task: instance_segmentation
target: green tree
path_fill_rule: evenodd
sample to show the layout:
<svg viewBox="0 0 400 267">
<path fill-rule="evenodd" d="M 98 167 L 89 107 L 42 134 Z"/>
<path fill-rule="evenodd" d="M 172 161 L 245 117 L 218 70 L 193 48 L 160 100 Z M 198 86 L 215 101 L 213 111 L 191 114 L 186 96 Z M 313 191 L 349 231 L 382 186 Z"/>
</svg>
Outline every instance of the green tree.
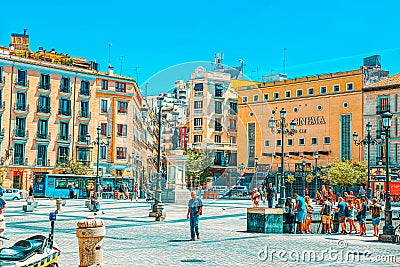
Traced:
<svg viewBox="0 0 400 267">
<path fill-rule="evenodd" d="M 290 185 L 290 192 L 291 192 L 290 196 L 294 195 L 293 194 L 293 184 L 296 179 L 294 176 L 289 174 L 289 176 L 288 174 L 286 180 Z"/>
<path fill-rule="evenodd" d="M 87 170 L 85 166 L 80 162 L 70 157 L 67 157 L 65 161 L 57 164 L 58 172 L 62 174 L 70 174 L 83 175 L 87 174 Z"/>
<path fill-rule="evenodd" d="M 347 187 L 351 187 L 357 184 L 364 184 L 366 181 L 367 170 L 367 166 L 365 162 L 354 162 L 350 160 L 337 160 L 330 164 L 330 167 L 327 173 L 327 177 L 332 184 L 341 188 L 343 194 L 343 188 Z"/>
<path fill-rule="evenodd" d="M 213 156 L 212 151 L 206 150 L 188 150 L 186 153 L 187 156 L 186 171 L 188 177 L 193 176 L 193 183 L 197 184 L 206 183 L 208 177 L 212 175 L 211 168 L 213 164 L 214 160 Z"/>
</svg>

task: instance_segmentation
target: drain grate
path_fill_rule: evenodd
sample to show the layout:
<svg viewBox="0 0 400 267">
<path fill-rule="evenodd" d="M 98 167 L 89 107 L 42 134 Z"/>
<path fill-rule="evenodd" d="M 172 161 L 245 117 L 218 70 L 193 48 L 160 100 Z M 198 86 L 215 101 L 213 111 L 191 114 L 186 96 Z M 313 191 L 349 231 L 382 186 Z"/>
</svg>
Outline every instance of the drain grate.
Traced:
<svg viewBox="0 0 400 267">
<path fill-rule="evenodd" d="M 181 262 L 190 263 L 200 263 L 205 262 L 205 260 L 193 259 L 184 259 L 186 260 L 181 260 Z"/>
</svg>

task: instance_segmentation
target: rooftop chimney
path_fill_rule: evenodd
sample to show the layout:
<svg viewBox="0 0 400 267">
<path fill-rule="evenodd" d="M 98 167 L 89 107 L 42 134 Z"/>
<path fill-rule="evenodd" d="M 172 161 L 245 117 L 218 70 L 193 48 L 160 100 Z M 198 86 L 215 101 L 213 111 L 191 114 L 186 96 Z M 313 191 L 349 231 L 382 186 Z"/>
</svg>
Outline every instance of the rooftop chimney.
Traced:
<svg viewBox="0 0 400 267">
<path fill-rule="evenodd" d="M 108 75 L 114 75 L 114 67 L 110 64 L 108 67 Z"/>
</svg>

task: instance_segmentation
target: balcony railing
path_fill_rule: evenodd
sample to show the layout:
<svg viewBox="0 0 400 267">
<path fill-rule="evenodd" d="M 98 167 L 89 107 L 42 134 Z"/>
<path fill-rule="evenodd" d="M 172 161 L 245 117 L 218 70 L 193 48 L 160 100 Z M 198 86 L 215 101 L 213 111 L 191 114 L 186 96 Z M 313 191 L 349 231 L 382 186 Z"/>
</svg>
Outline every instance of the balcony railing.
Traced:
<svg viewBox="0 0 400 267">
<path fill-rule="evenodd" d="M 50 166 L 50 162 L 48 161 L 51 161 L 46 159 L 46 158 L 37 158 L 36 161 L 36 166 Z"/>
<path fill-rule="evenodd" d="M 27 80 L 21 80 L 17 79 L 15 83 L 15 85 L 19 87 L 23 87 L 25 88 L 29 87 L 29 81 Z"/>
<path fill-rule="evenodd" d="M 90 161 L 84 160 L 78 160 L 78 162 L 79 162 L 84 166 L 90 166 Z"/>
<path fill-rule="evenodd" d="M 202 115 L 203 113 L 203 109 L 194 109 L 194 115 Z"/>
<path fill-rule="evenodd" d="M 71 142 L 72 138 L 71 140 L 71 135 L 69 134 L 59 133 L 58 136 L 58 141 L 67 142 Z"/>
<path fill-rule="evenodd" d="M 203 97 L 203 92 L 202 91 L 200 92 L 196 92 L 194 93 L 194 97 Z"/>
<path fill-rule="evenodd" d="M 13 161 L 14 163 L 14 165 L 27 165 L 27 160 L 28 162 L 27 158 L 15 156 Z"/>
<path fill-rule="evenodd" d="M 27 135 L 27 131 L 24 129 L 15 129 L 14 132 L 14 136 L 17 137 L 26 137 Z"/>
<path fill-rule="evenodd" d="M 37 131 L 36 136 L 37 139 L 50 140 L 51 136 L 51 133 L 48 133 L 38 132 Z"/>
<path fill-rule="evenodd" d="M 194 126 L 194 132 L 199 132 L 203 131 L 203 127 L 201 126 Z"/>
<path fill-rule="evenodd" d="M 91 112 L 87 110 L 80 110 L 79 113 L 79 117 L 84 118 L 90 119 L 91 117 Z"/>
<path fill-rule="evenodd" d="M 231 132 L 237 132 L 237 127 L 230 127 L 227 129 Z"/>
<path fill-rule="evenodd" d="M 80 95 L 86 96 L 90 96 L 90 90 L 88 89 L 81 89 L 80 91 Z"/>
<path fill-rule="evenodd" d="M 84 143 L 88 143 L 88 141 L 86 137 L 86 135 L 79 135 L 78 138 L 78 142 Z"/>
<path fill-rule="evenodd" d="M 4 86 L 5 84 L 5 77 L 0 76 L 0 85 Z"/>
<path fill-rule="evenodd" d="M 0 110 L 4 110 L 5 108 L 5 101 L 0 101 Z"/>
<path fill-rule="evenodd" d="M 237 111 L 236 111 L 232 109 L 229 110 L 229 115 L 232 116 L 237 116 Z"/>
<path fill-rule="evenodd" d="M 377 114 L 381 114 L 385 112 L 390 112 L 390 106 L 389 104 L 387 105 L 378 105 L 376 106 L 377 112 Z"/>
<path fill-rule="evenodd" d="M 222 126 L 215 126 L 215 131 L 218 132 L 222 132 Z"/>
<path fill-rule="evenodd" d="M 38 89 L 45 90 L 50 90 L 50 84 L 48 83 L 39 83 L 38 88 Z"/>
<path fill-rule="evenodd" d="M 45 106 L 39 105 L 37 108 L 37 112 L 40 113 L 46 113 L 46 114 L 50 113 L 51 109 L 51 107 L 49 106 Z"/>
<path fill-rule="evenodd" d="M 61 115 L 66 116 L 71 116 L 71 110 L 69 109 L 59 109 L 59 113 L 57 114 Z"/>
<path fill-rule="evenodd" d="M 221 89 L 217 90 L 215 90 L 215 97 L 222 97 L 223 95 L 223 90 Z"/>
<path fill-rule="evenodd" d="M 29 106 L 30 105 L 26 104 L 15 103 L 14 107 L 14 111 L 24 111 L 28 112 L 29 110 Z"/>
<path fill-rule="evenodd" d="M 386 157 L 376 157 L 376 165 L 382 165 L 382 166 L 386 165 Z M 389 156 L 388 160 L 389 160 L 389 164 L 391 164 L 391 160 L 390 159 L 391 159 Z"/>
<path fill-rule="evenodd" d="M 0 138 L 3 138 L 5 134 L 5 128 L 2 128 L 1 132 L 0 130 Z"/>
<path fill-rule="evenodd" d="M 70 93 L 71 91 L 69 86 L 60 85 L 60 92 L 63 93 Z"/>
</svg>

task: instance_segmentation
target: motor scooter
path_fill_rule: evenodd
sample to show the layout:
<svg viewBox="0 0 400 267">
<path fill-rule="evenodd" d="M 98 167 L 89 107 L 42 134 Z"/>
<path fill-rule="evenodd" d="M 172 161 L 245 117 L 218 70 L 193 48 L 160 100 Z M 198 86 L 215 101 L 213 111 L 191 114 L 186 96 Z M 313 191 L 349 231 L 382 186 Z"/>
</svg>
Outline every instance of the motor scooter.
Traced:
<svg viewBox="0 0 400 267">
<path fill-rule="evenodd" d="M 53 267 L 58 267 L 57 261 L 61 251 L 56 243 L 53 239 L 54 235 L 54 225 L 56 218 L 56 214 L 52 211 L 49 216 L 49 219 L 51 223 L 51 228 L 48 239 L 43 235 L 36 235 L 26 239 L 17 241 L 13 246 L 0 249 L 0 267 L 46 267 L 44 266 Z"/>
</svg>

